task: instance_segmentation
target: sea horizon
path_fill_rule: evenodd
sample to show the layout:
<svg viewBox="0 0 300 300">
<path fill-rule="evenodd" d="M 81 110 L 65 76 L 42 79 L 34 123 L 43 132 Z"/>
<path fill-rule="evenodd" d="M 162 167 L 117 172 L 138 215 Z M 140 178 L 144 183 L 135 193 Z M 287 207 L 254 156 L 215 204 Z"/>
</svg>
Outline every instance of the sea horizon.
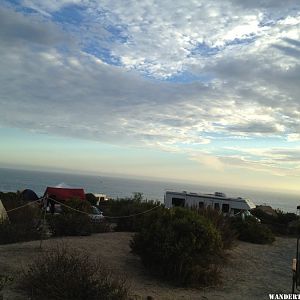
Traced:
<svg viewBox="0 0 300 300">
<path fill-rule="evenodd" d="M 222 192 L 231 197 L 243 197 L 251 200 L 257 205 L 264 204 L 272 206 L 275 209 L 280 209 L 287 212 L 296 212 L 296 208 L 300 203 L 300 197 L 296 194 L 277 191 L 272 192 L 268 190 L 263 191 L 258 189 L 241 187 L 226 187 L 218 185 L 202 184 L 183 182 L 177 182 L 165 179 L 139 178 L 132 176 L 122 177 L 118 175 L 113 176 L 101 175 L 82 174 L 48 170 L 46 171 L 0 167 L 0 191 L 5 192 L 14 192 L 23 190 L 27 188 L 33 190 L 40 196 L 42 196 L 47 186 L 54 186 L 63 183 L 71 187 L 83 187 L 86 193 L 102 193 L 112 198 L 122 198 L 131 197 L 135 192 L 142 193 L 145 199 L 163 202 L 165 190 L 183 191 L 203 193 Z"/>
</svg>

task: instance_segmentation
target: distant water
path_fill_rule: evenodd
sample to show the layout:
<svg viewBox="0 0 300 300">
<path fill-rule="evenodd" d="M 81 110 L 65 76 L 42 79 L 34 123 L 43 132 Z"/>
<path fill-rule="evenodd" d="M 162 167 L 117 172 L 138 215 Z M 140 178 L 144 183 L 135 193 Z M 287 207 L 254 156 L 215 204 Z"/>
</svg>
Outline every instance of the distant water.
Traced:
<svg viewBox="0 0 300 300">
<path fill-rule="evenodd" d="M 225 192 L 228 196 L 237 197 L 239 196 L 250 199 L 256 204 L 269 204 L 274 208 L 278 208 L 284 211 L 292 212 L 296 212 L 296 206 L 300 204 L 300 196 L 286 194 L 265 192 L 259 191 L 219 187 L 218 186 L 212 187 L 193 184 L 158 181 L 151 181 L 123 178 L 71 174 L 33 171 L 17 170 L 0 168 L 0 191 L 6 192 L 11 191 L 13 192 L 27 188 L 34 190 L 39 196 L 43 195 L 47 186 L 55 186 L 61 183 L 64 183 L 72 187 L 81 187 L 85 189 L 85 192 L 98 193 L 103 193 L 113 198 L 131 197 L 134 192 L 139 192 L 143 193 L 144 197 L 148 199 L 163 201 L 164 194 L 166 190 L 198 192 L 205 193 L 211 193 L 216 191 Z"/>
</svg>

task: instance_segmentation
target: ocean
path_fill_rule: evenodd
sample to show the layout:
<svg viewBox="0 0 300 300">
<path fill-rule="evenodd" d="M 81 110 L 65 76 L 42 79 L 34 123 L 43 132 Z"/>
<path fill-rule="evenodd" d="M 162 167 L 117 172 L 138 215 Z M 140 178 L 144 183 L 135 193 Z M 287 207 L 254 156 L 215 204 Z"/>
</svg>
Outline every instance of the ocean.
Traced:
<svg viewBox="0 0 300 300">
<path fill-rule="evenodd" d="M 42 196 L 47 186 L 55 186 L 62 183 L 72 187 L 77 187 L 84 188 L 85 192 L 96 193 L 102 193 L 112 198 L 120 198 L 132 196 L 134 192 L 139 192 L 143 194 L 144 198 L 151 200 L 157 200 L 163 202 L 164 194 L 166 190 L 195 192 L 206 193 L 212 193 L 216 191 L 223 192 L 228 196 L 235 197 L 241 197 L 250 199 L 256 204 L 265 204 L 270 205 L 274 208 L 278 208 L 286 212 L 296 212 L 296 208 L 300 203 L 300 196 L 288 194 L 254 190 L 249 190 L 229 187 L 209 186 L 194 184 L 159 181 L 143 180 L 128 178 L 122 178 L 114 177 L 85 175 L 62 173 L 32 171 L 0 168 L 0 191 L 5 192 L 21 190 L 28 188 L 33 190 L 40 196 Z"/>
</svg>

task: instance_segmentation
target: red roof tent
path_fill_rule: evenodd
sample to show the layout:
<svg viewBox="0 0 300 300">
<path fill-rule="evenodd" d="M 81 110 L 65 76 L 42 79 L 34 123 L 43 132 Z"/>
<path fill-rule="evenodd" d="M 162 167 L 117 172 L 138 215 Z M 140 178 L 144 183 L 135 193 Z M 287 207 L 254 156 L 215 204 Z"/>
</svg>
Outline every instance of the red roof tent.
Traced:
<svg viewBox="0 0 300 300">
<path fill-rule="evenodd" d="M 47 187 L 47 188 L 44 195 L 48 194 L 49 197 L 55 195 L 57 200 L 60 201 L 64 201 L 73 198 L 78 198 L 82 200 L 86 200 L 85 196 L 84 189 L 80 188 L 67 188 L 51 187 Z"/>
</svg>

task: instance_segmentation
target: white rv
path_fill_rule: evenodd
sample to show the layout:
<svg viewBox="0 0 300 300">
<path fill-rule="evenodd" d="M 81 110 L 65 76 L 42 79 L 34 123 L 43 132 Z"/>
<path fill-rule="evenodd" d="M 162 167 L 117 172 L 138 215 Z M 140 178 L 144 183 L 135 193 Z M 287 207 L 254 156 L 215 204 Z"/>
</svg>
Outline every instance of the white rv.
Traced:
<svg viewBox="0 0 300 300">
<path fill-rule="evenodd" d="M 243 212 L 248 211 L 256 207 L 252 201 L 240 197 L 234 198 L 227 197 L 224 193 L 216 192 L 213 194 L 208 194 L 192 193 L 184 191 L 182 192 L 166 191 L 164 198 L 165 207 L 170 208 L 178 206 L 181 207 L 192 207 L 199 208 L 210 207 L 220 211 L 226 214 L 234 215 Z"/>
</svg>

